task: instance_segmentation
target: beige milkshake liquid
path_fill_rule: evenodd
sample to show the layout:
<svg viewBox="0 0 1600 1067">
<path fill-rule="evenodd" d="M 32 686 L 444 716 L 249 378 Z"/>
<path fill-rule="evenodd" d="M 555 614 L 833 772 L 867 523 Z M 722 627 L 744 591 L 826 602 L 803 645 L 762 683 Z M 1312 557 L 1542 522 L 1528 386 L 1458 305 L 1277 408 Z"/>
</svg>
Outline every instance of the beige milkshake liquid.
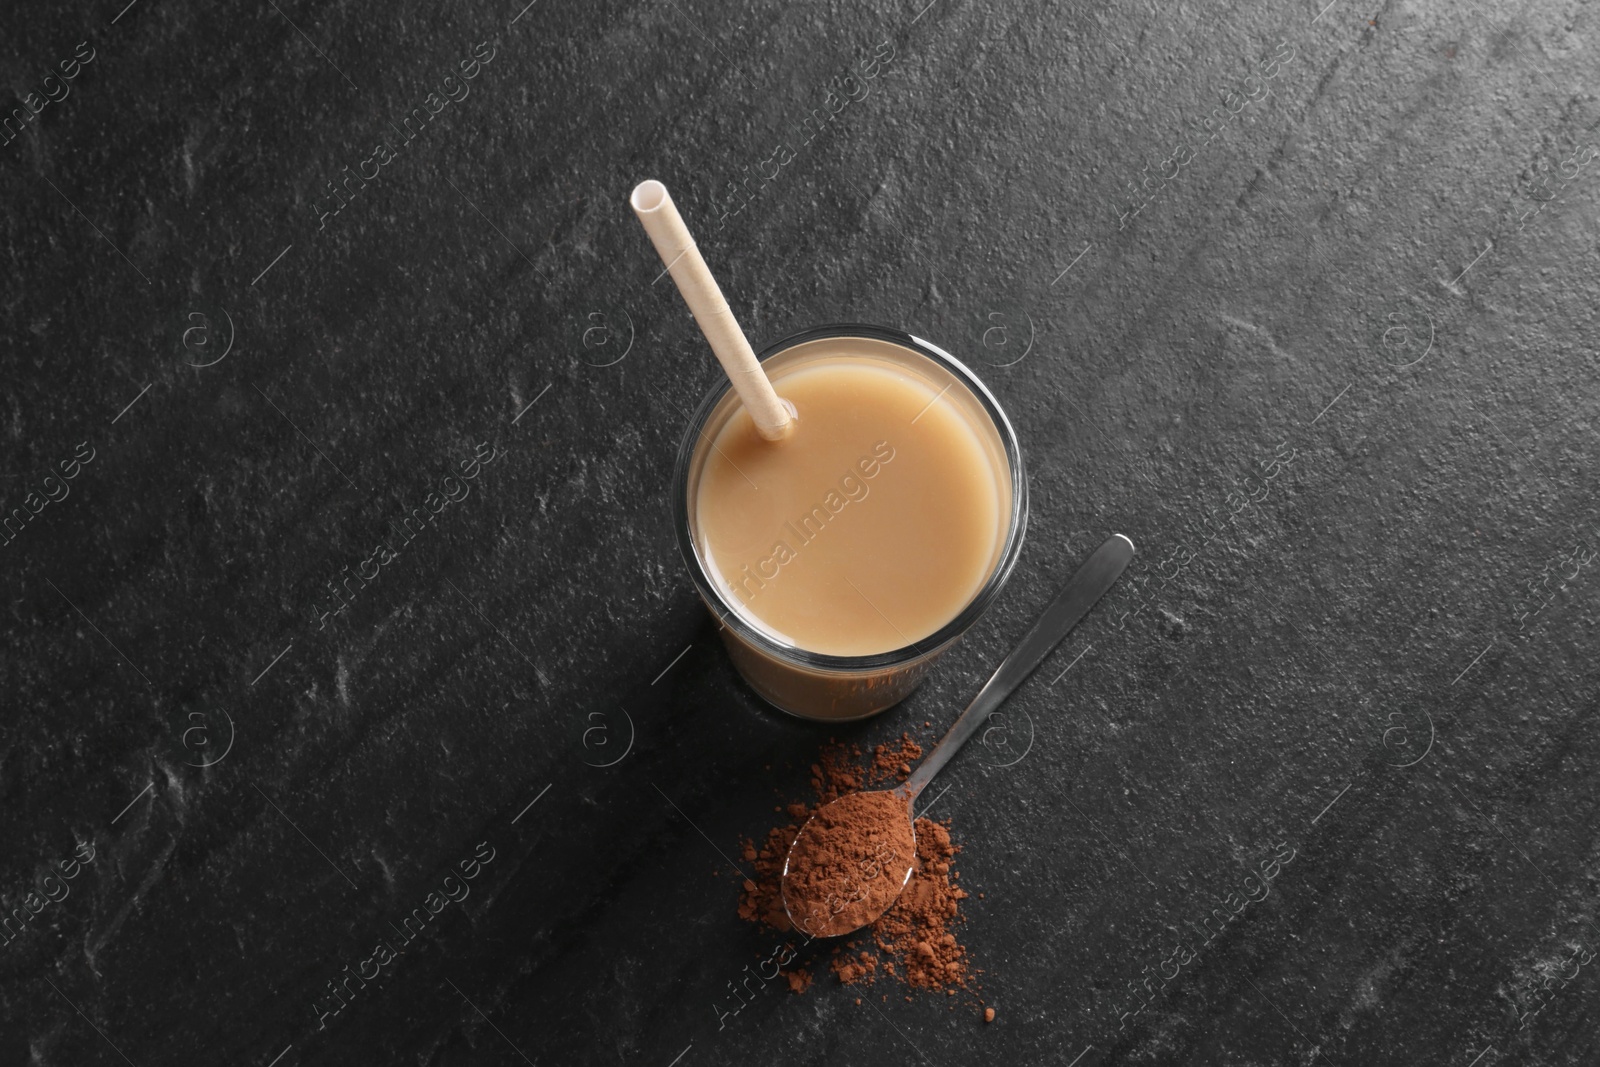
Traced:
<svg viewBox="0 0 1600 1067">
<path fill-rule="evenodd" d="M 875 342 L 838 337 L 821 343 L 816 357 L 773 379 L 778 394 L 793 405 L 798 416 L 793 435 L 777 444 L 760 439 L 746 411 L 737 410 L 717 434 L 705 459 L 694 504 L 702 557 L 728 603 L 760 630 L 807 651 L 835 656 L 863 656 L 899 649 L 932 635 L 955 617 L 979 592 L 999 559 L 1009 520 L 1010 491 L 1005 457 L 980 427 L 970 404 L 959 403 L 948 381 L 938 385 L 891 359 L 875 358 Z"/>
</svg>

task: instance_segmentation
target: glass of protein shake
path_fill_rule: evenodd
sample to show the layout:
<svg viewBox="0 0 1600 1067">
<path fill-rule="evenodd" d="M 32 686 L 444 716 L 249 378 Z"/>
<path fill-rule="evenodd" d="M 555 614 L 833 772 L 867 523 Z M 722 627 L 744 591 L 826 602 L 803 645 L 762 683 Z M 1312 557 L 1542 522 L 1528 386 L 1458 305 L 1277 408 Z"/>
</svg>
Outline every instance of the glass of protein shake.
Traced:
<svg viewBox="0 0 1600 1067">
<path fill-rule="evenodd" d="M 936 346 L 901 331 L 866 325 L 824 326 L 792 336 L 755 355 L 663 184 L 651 179 L 634 188 L 630 203 L 726 374 L 695 411 L 678 452 L 672 496 L 679 545 L 701 596 L 715 617 L 737 670 L 761 696 L 782 710 L 810 719 L 845 720 L 869 716 L 899 702 L 922 680 L 935 660 L 988 608 L 1017 561 L 1027 520 L 1026 481 L 1016 435 L 992 395 L 964 365 Z"/>
<path fill-rule="evenodd" d="M 923 679 L 933 662 L 989 607 L 1020 553 L 1027 517 L 1026 481 L 1016 434 L 991 394 L 962 363 L 930 343 L 896 330 L 864 325 L 821 326 L 776 343 L 760 355 L 762 369 L 795 418 L 788 438 L 765 441 L 726 381 L 711 390 L 692 418 L 679 450 L 672 497 L 679 544 L 701 596 L 716 618 L 735 666 L 754 689 L 776 707 L 805 718 L 839 720 L 866 717 L 899 702 Z"/>
</svg>

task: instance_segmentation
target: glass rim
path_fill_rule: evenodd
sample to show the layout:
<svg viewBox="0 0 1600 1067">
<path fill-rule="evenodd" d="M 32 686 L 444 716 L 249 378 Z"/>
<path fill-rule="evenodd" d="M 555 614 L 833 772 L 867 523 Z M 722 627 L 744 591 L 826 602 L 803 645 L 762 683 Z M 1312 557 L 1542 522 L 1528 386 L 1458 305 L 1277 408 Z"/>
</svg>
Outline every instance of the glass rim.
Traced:
<svg viewBox="0 0 1600 1067">
<path fill-rule="evenodd" d="M 1028 521 L 1027 485 L 1021 449 L 1014 429 L 994 396 L 968 367 L 934 344 L 900 330 L 868 324 L 844 323 L 822 325 L 794 333 L 766 347 L 757 355 L 761 363 L 807 342 L 842 337 L 856 337 L 887 342 L 913 351 L 946 370 L 971 392 L 994 426 L 1008 464 L 1011 483 L 1010 517 L 999 559 L 983 586 L 950 621 L 929 636 L 895 649 L 863 656 L 846 656 L 818 653 L 778 639 L 748 622 L 728 600 L 712 578 L 694 542 L 688 497 L 689 474 L 697 446 L 713 411 L 731 389 L 731 382 L 722 374 L 690 418 L 677 453 L 672 486 L 672 508 L 679 546 L 700 596 L 724 626 L 761 651 L 803 667 L 831 673 L 869 672 L 904 665 L 935 653 L 964 632 L 988 609 L 1016 566 Z"/>
</svg>

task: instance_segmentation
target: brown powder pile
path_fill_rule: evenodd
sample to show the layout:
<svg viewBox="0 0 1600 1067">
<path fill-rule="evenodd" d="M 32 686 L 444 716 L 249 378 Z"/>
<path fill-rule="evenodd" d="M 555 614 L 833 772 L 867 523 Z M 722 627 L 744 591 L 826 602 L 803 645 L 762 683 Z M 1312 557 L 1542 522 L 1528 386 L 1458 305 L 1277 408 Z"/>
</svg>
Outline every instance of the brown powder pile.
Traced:
<svg viewBox="0 0 1600 1067">
<path fill-rule="evenodd" d="M 782 890 L 790 919 L 801 931 L 814 937 L 847 934 L 883 914 L 899 895 L 913 864 L 915 846 L 907 797 L 884 791 L 853 792 L 820 808 L 802 828 L 791 849 Z"/>
<path fill-rule="evenodd" d="M 917 864 L 898 901 L 879 919 L 834 948 L 830 968 L 842 983 L 872 983 L 883 974 L 915 987 L 954 995 L 956 988 L 970 989 L 974 973 L 954 931 L 961 921 L 958 903 L 968 895 L 955 884 L 959 876 L 952 866 L 959 849 L 951 840 L 947 824 L 920 817 L 915 824 Z M 755 868 L 755 878 L 744 882 L 739 904 L 740 917 L 784 933 L 793 930 L 782 899 L 781 877 L 785 859 L 802 825 L 820 805 L 865 788 L 890 786 L 903 782 L 922 753 L 921 746 L 907 736 L 877 747 L 868 761 L 857 748 L 829 742 L 812 768 L 812 782 L 817 801 L 776 807 L 789 821 L 770 830 L 760 842 L 745 841 L 742 858 Z"/>
</svg>

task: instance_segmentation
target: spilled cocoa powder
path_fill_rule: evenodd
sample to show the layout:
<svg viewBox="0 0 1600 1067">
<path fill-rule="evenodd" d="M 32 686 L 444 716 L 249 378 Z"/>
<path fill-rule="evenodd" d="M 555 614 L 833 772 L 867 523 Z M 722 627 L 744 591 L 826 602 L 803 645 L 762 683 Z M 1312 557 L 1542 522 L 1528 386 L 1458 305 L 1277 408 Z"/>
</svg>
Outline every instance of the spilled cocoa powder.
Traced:
<svg viewBox="0 0 1600 1067">
<path fill-rule="evenodd" d="M 954 862 L 960 849 L 950 838 L 948 823 L 921 817 L 915 821 L 915 862 L 910 879 L 896 902 L 883 915 L 856 934 L 841 938 L 828 963 L 838 981 L 847 984 L 875 983 L 879 977 L 892 978 L 911 987 L 954 996 L 957 990 L 973 990 L 977 975 L 955 933 L 962 920 L 958 905 L 969 895 L 958 886 Z M 755 868 L 755 879 L 744 881 L 738 909 L 740 917 L 783 933 L 793 930 L 782 896 L 782 873 L 786 857 L 801 828 L 817 808 L 839 797 L 871 788 L 888 788 L 905 781 L 923 748 L 907 735 L 898 741 L 879 745 L 868 759 L 858 747 L 829 742 L 811 769 L 815 801 L 776 807 L 788 821 L 771 829 L 761 841 L 745 840 L 741 857 Z M 791 988 L 800 993 L 810 985 L 811 975 L 800 968 L 788 977 Z"/>
</svg>

